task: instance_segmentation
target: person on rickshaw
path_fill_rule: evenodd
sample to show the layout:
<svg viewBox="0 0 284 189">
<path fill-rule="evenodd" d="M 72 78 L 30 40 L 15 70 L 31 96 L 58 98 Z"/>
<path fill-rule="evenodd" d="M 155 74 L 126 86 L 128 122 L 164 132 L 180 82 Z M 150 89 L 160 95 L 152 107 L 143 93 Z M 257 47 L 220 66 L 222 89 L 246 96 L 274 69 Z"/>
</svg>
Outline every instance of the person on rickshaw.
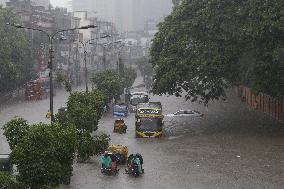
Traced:
<svg viewBox="0 0 284 189">
<path fill-rule="evenodd" d="M 130 171 L 133 166 L 134 168 L 135 163 L 138 167 L 139 174 L 145 173 L 144 172 L 144 171 L 142 167 L 143 163 L 143 159 L 141 155 L 141 154 L 136 153 L 138 154 L 133 155 L 135 154 L 131 154 L 128 158 L 127 161 L 127 165 L 128 169 L 127 172 L 130 172 L 129 169 Z"/>
<path fill-rule="evenodd" d="M 101 158 L 102 169 L 102 173 L 106 174 L 107 175 L 115 175 L 117 174 L 119 170 L 117 168 L 117 161 L 116 156 L 112 153 L 107 151 L 103 154 L 105 155 Z"/>
<path fill-rule="evenodd" d="M 111 164 L 111 157 L 107 154 L 109 153 L 105 152 L 101 159 L 101 164 L 102 168 L 110 168 Z"/>
</svg>

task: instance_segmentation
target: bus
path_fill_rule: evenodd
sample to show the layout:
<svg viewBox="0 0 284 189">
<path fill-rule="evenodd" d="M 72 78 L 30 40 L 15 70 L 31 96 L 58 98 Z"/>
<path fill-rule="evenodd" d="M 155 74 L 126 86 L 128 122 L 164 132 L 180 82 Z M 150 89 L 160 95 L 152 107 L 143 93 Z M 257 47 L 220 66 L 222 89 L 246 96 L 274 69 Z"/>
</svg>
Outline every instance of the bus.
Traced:
<svg viewBox="0 0 284 189">
<path fill-rule="evenodd" d="M 164 115 L 163 117 L 161 103 L 157 102 L 150 102 L 148 103 L 143 103 L 138 105 L 136 112 L 135 119 L 136 117 L 135 124 L 135 134 L 136 138 L 157 138 L 162 137 L 163 125 L 163 121 Z"/>
<path fill-rule="evenodd" d="M 130 110 L 131 112 L 135 112 L 137 108 L 137 106 L 141 103 L 145 103 L 149 102 L 149 96 L 147 92 L 133 92 L 135 93 L 131 93 L 130 102 Z"/>
</svg>

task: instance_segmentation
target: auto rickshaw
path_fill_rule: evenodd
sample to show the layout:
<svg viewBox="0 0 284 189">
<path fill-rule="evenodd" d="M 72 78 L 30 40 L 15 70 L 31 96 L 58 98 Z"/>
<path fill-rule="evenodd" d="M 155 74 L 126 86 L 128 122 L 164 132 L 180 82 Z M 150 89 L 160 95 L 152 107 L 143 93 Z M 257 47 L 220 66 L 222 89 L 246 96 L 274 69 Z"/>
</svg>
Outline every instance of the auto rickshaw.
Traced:
<svg viewBox="0 0 284 189">
<path fill-rule="evenodd" d="M 123 134 L 121 133 L 126 133 L 127 127 L 123 119 L 116 119 L 114 123 L 114 127 L 113 131 L 114 133 L 118 133 Z"/>
<path fill-rule="evenodd" d="M 102 160 L 102 164 L 101 173 L 108 176 L 114 176 L 118 174 L 119 170 L 117 166 L 118 162 L 117 156 L 114 153 L 106 151 L 104 154 L 104 155 L 101 160 Z M 110 165 L 107 167 L 105 167 L 103 162 L 106 160 L 106 162 L 108 157 L 110 161 Z"/>
<path fill-rule="evenodd" d="M 120 164 L 125 164 L 127 160 L 128 154 L 128 150 L 127 146 L 117 145 L 110 145 L 108 149 L 111 152 L 117 157 L 117 163 Z"/>
</svg>

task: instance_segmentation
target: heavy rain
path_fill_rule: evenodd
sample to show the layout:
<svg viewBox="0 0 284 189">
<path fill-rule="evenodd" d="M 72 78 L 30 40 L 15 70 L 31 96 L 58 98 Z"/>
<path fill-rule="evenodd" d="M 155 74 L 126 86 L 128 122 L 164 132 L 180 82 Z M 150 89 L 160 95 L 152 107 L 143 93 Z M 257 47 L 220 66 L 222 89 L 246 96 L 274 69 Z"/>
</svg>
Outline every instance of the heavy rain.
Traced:
<svg viewBox="0 0 284 189">
<path fill-rule="evenodd" d="M 231 0 L 207 0 L 203 1 L 183 0 L 0 0 L 0 189 L 91 189 L 95 188 L 110 189 L 241 189 L 281 189 L 284 184 L 284 44 L 283 18 L 284 2 L 280 0 Z"/>
</svg>

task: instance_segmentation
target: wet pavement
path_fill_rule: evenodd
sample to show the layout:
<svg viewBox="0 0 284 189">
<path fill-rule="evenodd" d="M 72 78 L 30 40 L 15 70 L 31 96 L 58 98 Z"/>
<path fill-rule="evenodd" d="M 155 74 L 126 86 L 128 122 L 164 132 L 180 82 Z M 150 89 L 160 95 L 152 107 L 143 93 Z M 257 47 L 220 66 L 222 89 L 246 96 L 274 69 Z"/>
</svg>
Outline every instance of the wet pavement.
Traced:
<svg viewBox="0 0 284 189">
<path fill-rule="evenodd" d="M 130 154 L 138 152 L 143 154 L 145 174 L 138 178 L 134 178 L 124 173 L 124 167 L 120 166 L 119 176 L 111 177 L 105 176 L 100 173 L 99 157 L 94 157 L 86 164 L 75 164 L 70 186 L 62 187 L 66 189 L 76 188 L 89 189 L 99 188 L 104 189 L 130 189 L 135 188 L 140 189 L 210 189 L 214 188 L 235 189 L 278 189 L 283 187 L 284 183 L 284 125 L 277 122 L 262 114 L 249 110 L 247 106 L 241 103 L 232 93 L 228 101 L 211 103 L 208 108 L 198 104 L 186 102 L 181 98 L 161 96 L 152 96 L 150 101 L 162 101 L 164 114 L 173 113 L 181 109 L 195 109 L 205 114 L 203 119 L 179 119 L 165 118 L 165 136 L 160 139 L 134 139 L 134 114 L 130 114 L 125 120 L 128 127 L 127 134 L 120 134 L 112 133 L 114 119 L 111 114 L 107 114 L 100 120 L 98 132 L 104 132 L 111 135 L 111 144 L 119 144 L 128 146 Z M 49 100 L 44 101 L 15 103 L 0 110 L 0 121 L 1 125 L 16 115 L 21 116 L 33 122 L 40 121 L 47 121 L 44 116 L 48 106 Z M 56 107 L 63 105 L 68 95 L 62 91 L 55 98 Z M 0 145 L 0 153 L 8 149 L 5 139 L 1 136 Z M 141 83 L 141 78 L 137 79 L 135 85 Z"/>
</svg>

